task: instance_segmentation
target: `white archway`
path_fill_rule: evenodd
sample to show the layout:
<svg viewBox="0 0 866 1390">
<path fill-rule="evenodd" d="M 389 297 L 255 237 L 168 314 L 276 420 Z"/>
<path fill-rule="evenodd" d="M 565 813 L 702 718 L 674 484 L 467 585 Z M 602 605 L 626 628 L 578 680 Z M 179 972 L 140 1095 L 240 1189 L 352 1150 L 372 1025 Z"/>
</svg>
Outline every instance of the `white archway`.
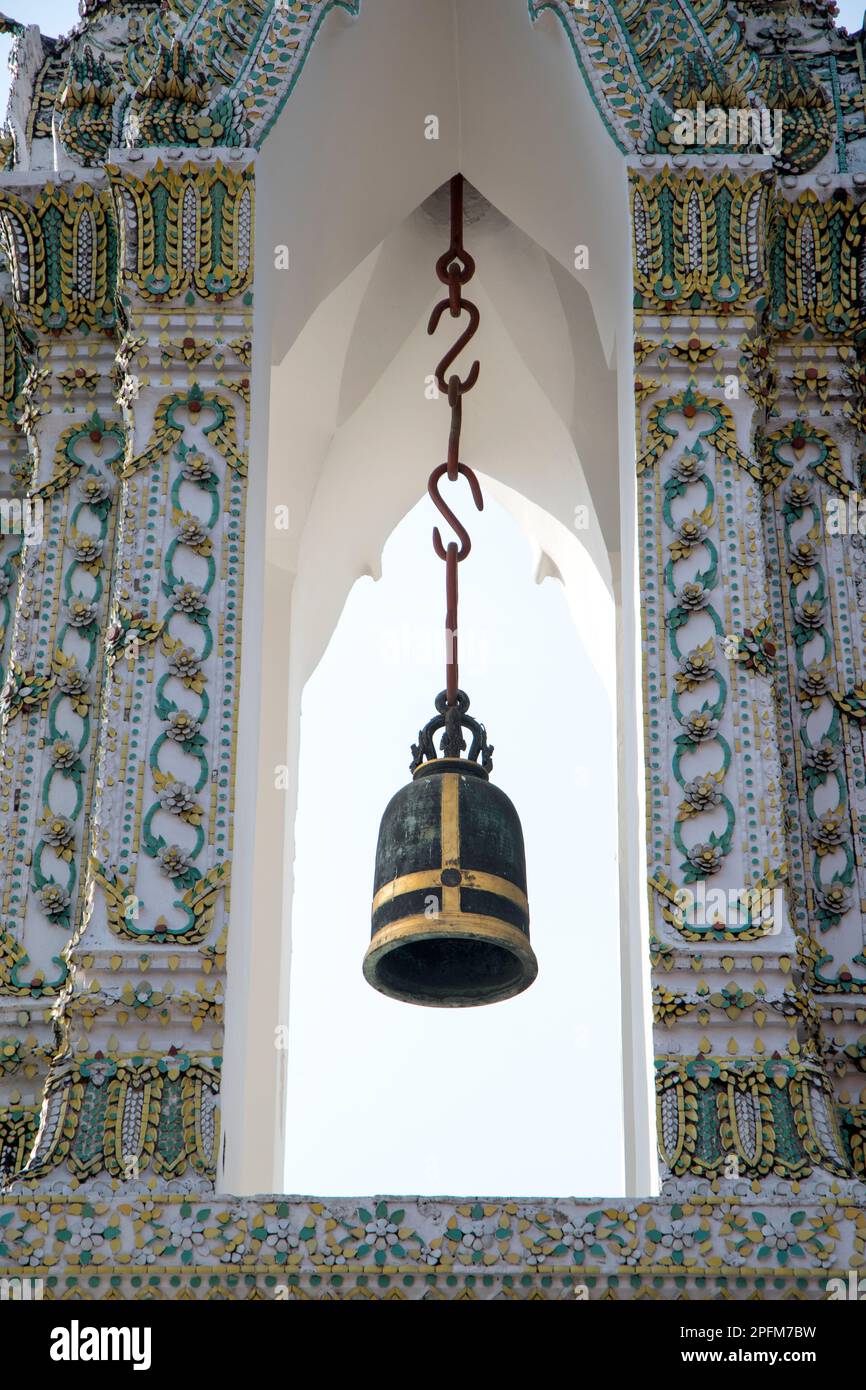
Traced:
<svg viewBox="0 0 866 1390">
<path fill-rule="evenodd" d="M 288 992 L 290 949 L 282 887 L 291 860 L 295 797 L 274 790 L 274 765 L 297 769 L 299 695 L 328 640 L 357 575 L 377 572 L 382 546 L 442 448 L 443 415 L 424 398 L 423 383 L 438 355 L 423 328 L 438 289 L 432 266 L 444 245 L 443 230 L 416 208 L 458 168 L 495 206 L 469 238 L 480 269 L 471 289 L 485 325 L 476 342 L 484 365 L 464 433 L 464 457 L 552 519 L 544 562 L 569 570 L 556 529 L 571 537 L 576 507 L 587 506 L 592 522 L 580 538 L 618 604 L 619 666 L 620 808 L 620 918 L 629 1193 L 655 1191 L 654 1133 L 649 1102 L 649 1042 L 640 692 L 637 629 L 630 275 L 626 175 L 583 88 L 555 21 L 531 26 L 523 0 L 484 0 L 450 13 L 432 0 L 368 0 L 360 22 L 333 15 L 258 166 L 257 343 L 272 341 L 272 365 L 256 360 L 241 716 L 225 1079 L 223 1188 L 241 1192 L 274 1188 L 282 1165 L 284 1075 L 273 1032 Z M 277 533 L 269 522 L 277 505 L 289 506 L 290 530 Z M 589 248 L 589 271 L 574 274 L 574 249 Z M 289 249 L 289 271 L 272 270 L 278 245 Z M 439 114 L 440 140 L 425 140 L 428 115 Z"/>
</svg>

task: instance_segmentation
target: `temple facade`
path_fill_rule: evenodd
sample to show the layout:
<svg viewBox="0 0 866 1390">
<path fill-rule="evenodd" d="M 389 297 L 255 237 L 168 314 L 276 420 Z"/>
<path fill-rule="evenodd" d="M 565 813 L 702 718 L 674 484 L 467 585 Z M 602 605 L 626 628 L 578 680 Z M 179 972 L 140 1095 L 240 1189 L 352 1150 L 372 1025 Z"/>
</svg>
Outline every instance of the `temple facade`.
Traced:
<svg viewBox="0 0 866 1390">
<path fill-rule="evenodd" d="M 81 23 L 62 40 L 0 15 L 14 39 L 12 96 L 0 139 L 0 497 L 0 1278 L 40 1278 L 47 1298 L 821 1298 L 866 1262 L 866 38 L 839 30 L 822 0 L 303 0 L 81 0 Z M 350 331 L 337 352 L 315 315 L 355 270 L 458 170 L 521 235 L 512 281 L 543 254 L 577 387 L 561 410 L 593 520 L 586 543 L 617 602 L 620 701 L 620 907 L 627 1195 L 293 1198 L 277 1191 L 294 1118 L 283 1114 L 285 1056 L 274 1043 L 288 1000 L 282 897 L 286 798 L 275 811 L 272 767 L 291 761 L 299 681 L 275 637 L 297 583 L 294 624 L 319 567 L 319 605 L 335 610 L 418 486 L 357 552 L 314 545 L 324 477 L 291 451 L 335 428 L 314 390 L 350 358 Z M 562 518 L 584 493 L 541 494 L 542 483 L 516 470 L 506 481 Z M 310 620 L 302 635 L 310 664 L 327 638 Z M 288 528 L 274 534 L 273 509 L 286 502 Z"/>
</svg>

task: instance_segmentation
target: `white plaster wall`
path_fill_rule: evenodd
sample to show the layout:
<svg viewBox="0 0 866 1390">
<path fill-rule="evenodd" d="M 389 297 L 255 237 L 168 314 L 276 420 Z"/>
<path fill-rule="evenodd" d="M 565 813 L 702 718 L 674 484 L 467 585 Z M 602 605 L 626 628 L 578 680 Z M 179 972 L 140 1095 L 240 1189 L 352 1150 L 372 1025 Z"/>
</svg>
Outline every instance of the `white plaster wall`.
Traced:
<svg viewBox="0 0 866 1390">
<path fill-rule="evenodd" d="M 447 237 L 413 210 L 458 168 L 500 211 L 472 230 L 471 247 L 480 264 L 472 292 L 482 310 L 482 376 L 466 418 L 464 456 L 507 489 L 502 494 L 532 527 L 541 507 L 571 543 L 575 505 L 590 505 L 593 525 L 580 538 L 607 586 L 620 595 L 621 785 L 622 934 L 626 1129 L 632 1133 L 629 1191 L 655 1191 L 654 1141 L 650 1115 L 642 752 L 636 614 L 630 261 L 625 170 L 585 91 L 567 40 L 551 15 L 531 25 L 524 0 L 477 0 L 456 7 L 433 0 L 367 0 L 358 22 L 337 11 L 325 25 L 297 89 L 258 163 L 257 310 L 252 477 L 248 531 L 244 673 L 223 1108 L 227 1142 L 220 1186 L 238 1192 L 275 1189 L 282 1179 L 284 1054 L 274 1047 L 274 1027 L 287 1022 L 294 795 L 274 791 L 273 766 L 296 768 L 300 692 L 329 638 L 352 583 L 363 573 L 377 574 L 382 544 L 424 485 L 433 451 L 443 451 L 443 410 L 424 401 L 423 381 L 438 356 L 422 327 L 437 290 L 432 267 Z M 289 533 L 274 532 L 271 507 L 285 502 L 292 512 Z M 574 274 L 575 246 L 590 248 L 590 271 Z M 290 270 L 273 271 L 277 244 L 290 248 Z M 425 117 L 440 117 L 440 140 L 424 140 Z M 568 546 L 541 563 L 569 567 Z M 271 321 L 273 378 L 263 351 Z M 261 424 L 271 394 L 269 438 Z"/>
</svg>

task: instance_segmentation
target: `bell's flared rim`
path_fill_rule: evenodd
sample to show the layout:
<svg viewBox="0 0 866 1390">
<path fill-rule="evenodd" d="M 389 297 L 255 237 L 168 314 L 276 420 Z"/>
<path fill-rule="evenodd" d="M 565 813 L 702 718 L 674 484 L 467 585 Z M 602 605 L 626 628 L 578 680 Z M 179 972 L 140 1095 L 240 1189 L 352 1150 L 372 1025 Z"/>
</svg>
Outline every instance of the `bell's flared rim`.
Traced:
<svg viewBox="0 0 866 1390">
<path fill-rule="evenodd" d="M 451 913 L 444 911 L 435 918 L 418 915 L 405 918 L 383 927 L 375 933 L 367 949 L 363 964 L 364 977 L 373 988 L 390 998 L 422 1006 L 446 1008 L 475 1007 L 504 1001 L 517 996 L 531 986 L 538 974 L 538 963 L 528 937 L 517 928 L 496 918 L 466 913 Z M 436 941 L 463 941 L 474 942 L 512 959 L 516 971 L 499 987 L 474 993 L 466 991 L 451 995 L 432 994 L 425 998 L 417 989 L 401 988 L 387 968 L 388 957 L 406 947 Z"/>
</svg>

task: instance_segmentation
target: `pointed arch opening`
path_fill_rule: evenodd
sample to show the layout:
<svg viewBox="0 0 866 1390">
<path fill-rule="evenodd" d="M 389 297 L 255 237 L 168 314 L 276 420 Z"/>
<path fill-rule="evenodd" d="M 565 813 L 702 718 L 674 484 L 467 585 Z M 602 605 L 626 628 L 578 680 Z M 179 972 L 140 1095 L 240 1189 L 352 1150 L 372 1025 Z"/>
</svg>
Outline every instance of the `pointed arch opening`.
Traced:
<svg viewBox="0 0 866 1390">
<path fill-rule="evenodd" d="M 254 363 L 251 510 L 258 528 L 247 540 L 261 555 L 247 576 L 235 873 L 233 878 L 224 1107 L 224 1186 L 236 1191 L 280 1188 L 292 1119 L 287 1106 L 287 1051 L 274 1043 L 290 1025 L 291 943 L 302 692 L 319 665 L 359 577 L 380 577 L 383 549 L 444 451 L 448 412 L 424 392 L 439 352 L 424 330 L 440 288 L 432 268 L 448 241 L 438 191 L 459 168 L 478 193 L 467 241 L 479 265 L 472 296 L 482 311 L 482 332 L 476 340 L 483 371 L 464 425 L 464 453 L 536 542 L 542 572 L 562 574 L 567 600 L 591 609 L 585 591 L 565 578 L 576 549 L 604 591 L 614 621 L 617 776 L 610 796 L 617 824 L 617 862 L 608 876 L 618 902 L 602 929 L 616 938 L 620 960 L 618 1012 L 622 1070 L 614 1083 L 622 1116 L 624 1191 L 647 1194 L 657 1189 L 651 1082 L 636 551 L 629 236 L 626 174 L 575 75 L 555 22 L 532 33 L 525 7 L 509 1 L 488 11 L 498 63 L 494 80 L 474 19 L 459 15 L 460 32 L 444 41 L 427 3 L 400 9 L 417 31 L 398 74 L 382 45 L 386 6 L 371 5 L 355 29 L 338 19 L 323 34 L 312 59 L 317 79 L 297 89 L 292 123 L 281 122 L 258 170 L 257 265 L 267 267 L 257 291 L 256 341 L 272 343 L 270 371 Z M 323 141 L 315 170 L 297 131 L 339 126 L 333 103 L 346 116 L 339 148 Z M 460 103 L 461 118 L 418 157 L 427 113 Z M 352 107 L 358 64 L 366 84 L 382 82 L 382 103 Z M 426 715 L 405 701 L 409 735 Z M 454 83 L 454 56 L 470 82 Z M 274 785 L 277 767 L 287 770 L 282 789 Z M 537 159 L 540 143 L 547 144 L 550 162 Z M 362 948 L 368 923 L 358 923 Z"/>
</svg>

